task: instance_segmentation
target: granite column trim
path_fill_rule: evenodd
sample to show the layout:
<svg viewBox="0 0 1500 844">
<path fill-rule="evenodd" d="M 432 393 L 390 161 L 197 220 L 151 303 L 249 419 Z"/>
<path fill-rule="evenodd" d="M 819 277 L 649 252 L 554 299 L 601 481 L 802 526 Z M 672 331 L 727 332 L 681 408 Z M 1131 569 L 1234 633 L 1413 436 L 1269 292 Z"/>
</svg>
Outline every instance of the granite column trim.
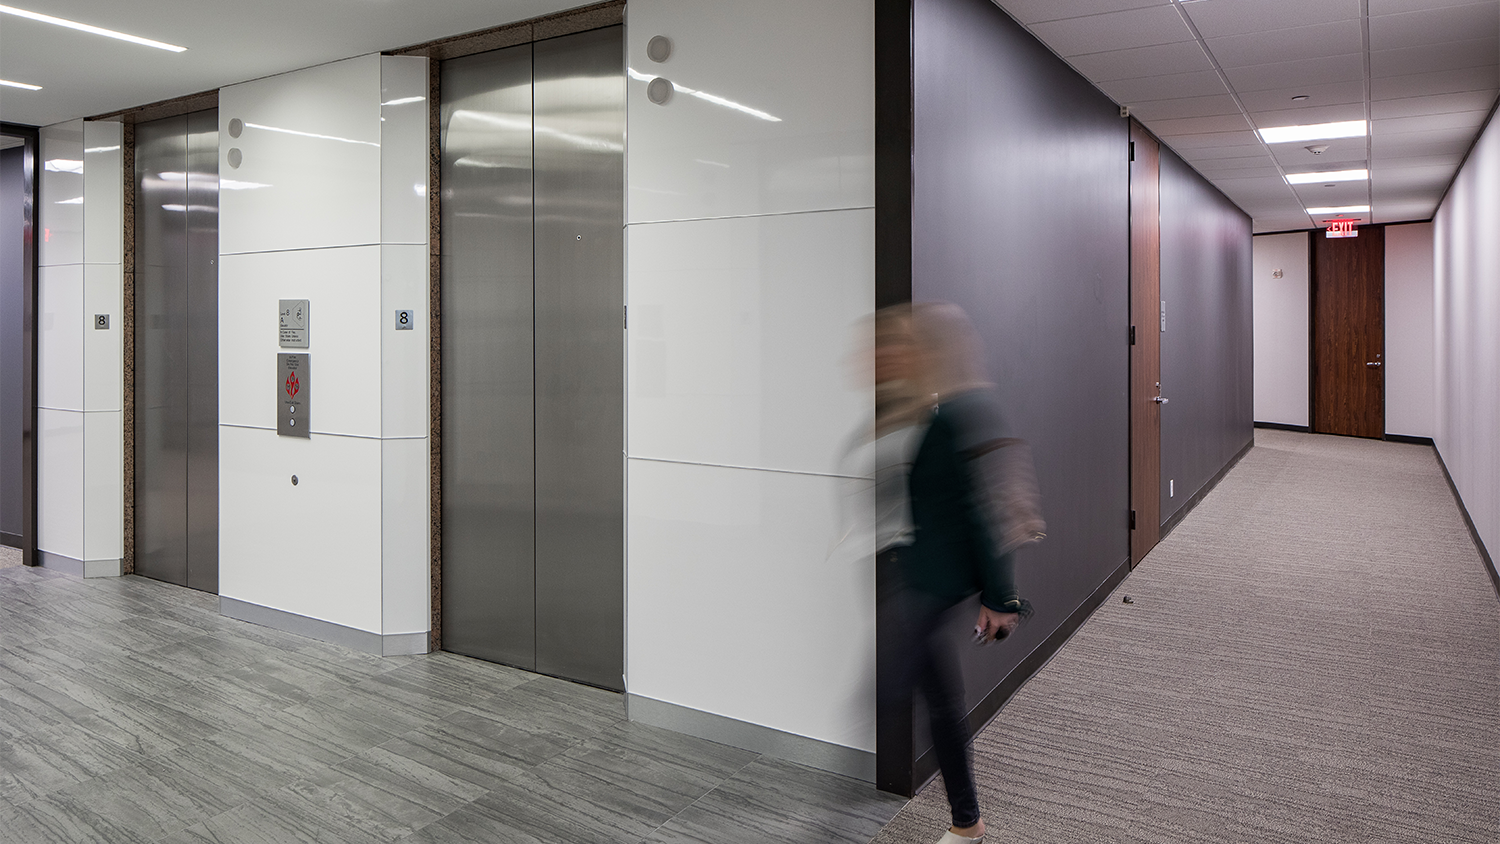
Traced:
<svg viewBox="0 0 1500 844">
<path fill-rule="evenodd" d="M 428 60 L 429 171 L 429 284 L 430 390 L 429 401 L 430 423 L 429 435 L 431 592 L 430 651 L 441 650 L 442 591 L 441 584 L 442 508 L 442 358 L 441 354 L 442 314 L 441 287 L 441 162 L 440 133 L 441 129 L 440 62 L 434 58 Z"/>
<path fill-rule="evenodd" d="M 122 346 L 123 376 L 122 391 L 123 469 L 122 473 L 123 493 L 122 575 L 134 573 L 135 563 L 135 328 L 135 301 L 134 280 L 135 258 L 135 135 L 133 122 L 123 122 L 122 127 L 122 221 L 123 225 L 122 252 L 123 283 L 122 292 Z"/>
</svg>

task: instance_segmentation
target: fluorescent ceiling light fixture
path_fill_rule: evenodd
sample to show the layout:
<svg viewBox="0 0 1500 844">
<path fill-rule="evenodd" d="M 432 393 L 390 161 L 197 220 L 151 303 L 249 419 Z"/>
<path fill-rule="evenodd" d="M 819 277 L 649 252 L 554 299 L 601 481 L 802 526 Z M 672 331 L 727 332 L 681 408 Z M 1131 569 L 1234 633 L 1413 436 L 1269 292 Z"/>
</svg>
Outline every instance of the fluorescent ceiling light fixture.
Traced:
<svg viewBox="0 0 1500 844">
<path fill-rule="evenodd" d="M 1363 120 L 1264 128 L 1258 130 L 1262 140 L 1268 144 L 1361 137 L 1368 134 L 1367 122 Z"/>
<path fill-rule="evenodd" d="M 41 86 L 7 80 L 0 79 L 0 86 L 9 87 L 31 91 L 42 90 Z"/>
<path fill-rule="evenodd" d="M 426 98 L 421 96 L 413 96 L 411 97 L 399 98 L 394 100 L 381 103 L 382 106 L 392 106 L 425 101 Z"/>
<path fill-rule="evenodd" d="M 1349 206 L 1306 208 L 1307 213 L 1314 216 L 1324 216 L 1345 214 L 1368 213 L 1371 209 L 1369 205 L 1353 205 Z"/>
<path fill-rule="evenodd" d="M 86 24 L 7 6 L 0 5 L 0 14 L 6 14 L 124 41 L 177 53 L 184 52 L 186 48 Z"/>
<path fill-rule="evenodd" d="M 1368 169 L 1352 169 L 1350 170 L 1286 174 L 1286 181 L 1290 184 L 1305 184 L 1368 180 Z"/>
</svg>

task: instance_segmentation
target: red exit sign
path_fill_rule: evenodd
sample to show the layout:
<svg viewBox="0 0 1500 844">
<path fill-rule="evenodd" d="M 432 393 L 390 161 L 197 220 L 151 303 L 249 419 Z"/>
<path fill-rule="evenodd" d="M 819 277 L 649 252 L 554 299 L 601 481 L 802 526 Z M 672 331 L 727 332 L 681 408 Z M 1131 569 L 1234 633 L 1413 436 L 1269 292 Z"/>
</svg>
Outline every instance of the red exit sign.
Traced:
<svg viewBox="0 0 1500 844">
<path fill-rule="evenodd" d="M 1330 222 L 1326 234 L 1326 238 L 1338 238 L 1357 237 L 1358 233 L 1355 227 L 1355 220 L 1335 220 Z"/>
</svg>

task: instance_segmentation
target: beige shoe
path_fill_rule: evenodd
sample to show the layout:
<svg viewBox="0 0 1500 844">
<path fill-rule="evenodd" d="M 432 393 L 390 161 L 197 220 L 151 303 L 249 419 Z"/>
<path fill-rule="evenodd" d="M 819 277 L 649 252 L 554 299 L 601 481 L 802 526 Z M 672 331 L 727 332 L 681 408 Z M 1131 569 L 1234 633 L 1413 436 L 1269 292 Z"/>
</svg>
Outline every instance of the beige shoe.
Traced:
<svg viewBox="0 0 1500 844">
<path fill-rule="evenodd" d="M 976 838 L 971 838 L 959 835 L 950 830 L 945 832 L 944 836 L 936 844 L 983 844 L 984 836 Z"/>
</svg>

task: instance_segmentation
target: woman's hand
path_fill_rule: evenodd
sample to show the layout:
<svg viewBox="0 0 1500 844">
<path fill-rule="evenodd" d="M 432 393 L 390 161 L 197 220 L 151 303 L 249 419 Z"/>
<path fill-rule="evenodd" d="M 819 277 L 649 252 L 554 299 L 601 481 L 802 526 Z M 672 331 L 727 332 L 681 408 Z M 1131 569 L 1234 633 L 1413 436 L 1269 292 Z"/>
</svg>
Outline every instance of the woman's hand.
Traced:
<svg viewBox="0 0 1500 844">
<path fill-rule="evenodd" d="M 976 640 L 981 643 L 999 640 L 1005 638 L 1016 629 L 1020 621 L 1020 613 L 1001 613 L 981 605 L 980 614 L 975 628 Z"/>
</svg>

